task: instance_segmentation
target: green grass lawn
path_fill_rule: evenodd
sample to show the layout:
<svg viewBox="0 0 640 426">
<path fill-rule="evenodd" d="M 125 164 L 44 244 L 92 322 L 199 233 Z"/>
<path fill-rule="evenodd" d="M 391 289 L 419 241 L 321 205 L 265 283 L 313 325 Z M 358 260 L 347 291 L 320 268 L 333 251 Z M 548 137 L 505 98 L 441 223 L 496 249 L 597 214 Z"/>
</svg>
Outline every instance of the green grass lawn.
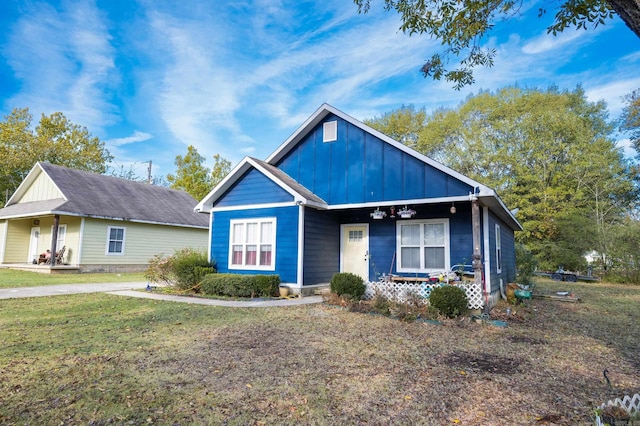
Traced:
<svg viewBox="0 0 640 426">
<path fill-rule="evenodd" d="M 616 395 L 640 393 L 640 287 L 540 281 L 536 291 L 568 290 L 583 298 L 581 304 L 534 299 L 525 307 L 516 306 L 508 318 L 504 303 L 493 309 L 493 317 L 507 320 L 507 328 L 461 319 L 443 321 L 443 325 L 408 323 L 389 318 L 353 312 L 324 304 L 282 308 L 224 308 L 96 294 L 5 300 L 0 301 L 0 424 L 77 425 L 133 424 L 230 425 L 318 424 L 515 425 L 550 424 L 538 421 L 547 418 L 556 419 L 553 424 L 574 425 L 593 422 L 594 407 Z M 606 367 L 614 387 L 609 391 L 601 372 Z"/>
<path fill-rule="evenodd" d="M 44 274 L 35 272 L 7 269 L 0 269 L 0 288 L 26 287 L 33 286 L 41 286 L 61 284 L 93 283 L 110 282 L 137 282 L 146 281 L 143 273 L 97 273 L 75 274 Z"/>
</svg>

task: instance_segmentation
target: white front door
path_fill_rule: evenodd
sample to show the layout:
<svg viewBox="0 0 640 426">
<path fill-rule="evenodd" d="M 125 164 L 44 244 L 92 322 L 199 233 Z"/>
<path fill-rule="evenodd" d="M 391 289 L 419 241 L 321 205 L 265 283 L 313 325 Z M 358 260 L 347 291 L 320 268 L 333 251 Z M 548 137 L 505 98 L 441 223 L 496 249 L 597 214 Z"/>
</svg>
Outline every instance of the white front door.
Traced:
<svg viewBox="0 0 640 426">
<path fill-rule="evenodd" d="M 369 253 L 368 230 L 368 224 L 357 224 L 352 225 L 341 225 L 341 272 L 349 272 L 361 276 L 365 281 L 369 281 Z"/>
<path fill-rule="evenodd" d="M 37 262 L 38 254 L 38 244 L 40 233 L 40 227 L 32 227 L 31 230 L 30 242 L 27 262 L 29 263 Z"/>
</svg>

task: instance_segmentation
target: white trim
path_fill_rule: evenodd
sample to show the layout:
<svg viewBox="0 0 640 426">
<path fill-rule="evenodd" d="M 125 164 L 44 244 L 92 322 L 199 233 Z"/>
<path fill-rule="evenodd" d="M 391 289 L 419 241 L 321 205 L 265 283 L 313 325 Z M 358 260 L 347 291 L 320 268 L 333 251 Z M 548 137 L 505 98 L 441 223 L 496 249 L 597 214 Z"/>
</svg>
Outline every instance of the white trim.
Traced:
<svg viewBox="0 0 640 426">
<path fill-rule="evenodd" d="M 80 225 L 79 236 L 78 251 L 76 264 L 80 265 L 82 257 L 83 246 L 84 234 L 85 223 L 85 219 L 83 216 L 81 219 Z"/>
<path fill-rule="evenodd" d="M 57 235 L 56 248 L 57 251 L 61 250 L 62 246 L 66 246 L 67 225 L 68 224 L 59 224 L 58 227 Z M 62 244 L 60 244 L 60 229 L 64 229 L 64 237 L 62 240 Z M 53 236 L 53 224 L 51 227 L 51 236 Z"/>
<path fill-rule="evenodd" d="M 270 271 L 275 271 L 276 267 L 277 239 L 277 217 L 263 217 L 236 219 L 230 219 L 229 224 L 228 257 L 227 269 L 231 272 L 235 270 L 247 270 Z M 256 246 L 256 265 L 245 265 L 246 246 L 247 242 L 242 242 L 243 248 L 242 254 L 243 260 L 243 265 L 233 264 L 233 227 L 237 224 L 242 224 L 246 232 L 246 223 L 258 223 L 258 232 L 260 232 L 260 224 L 265 223 L 271 223 L 273 228 L 272 236 L 270 241 L 263 244 L 270 244 L 272 249 L 271 254 L 271 265 L 259 265 L 260 246 L 264 243 L 260 241 L 251 244 Z M 247 235 L 245 233 L 243 237 Z"/>
<path fill-rule="evenodd" d="M 126 227 L 120 226 L 113 226 L 109 225 L 107 228 L 107 233 L 105 253 L 106 256 L 125 256 L 126 232 Z M 123 231 L 122 243 L 122 247 L 120 252 L 109 252 L 109 248 L 111 240 L 110 235 L 112 229 L 122 229 Z M 118 240 L 113 240 L 116 241 Z"/>
<path fill-rule="evenodd" d="M 35 260 L 37 261 L 39 254 L 38 252 L 40 236 L 40 226 L 32 226 L 30 233 L 29 241 L 28 258 L 26 262 L 31 263 Z M 35 242 L 35 247 L 33 246 L 34 242 L 34 234 L 33 236 L 35 230 L 37 230 L 37 236 Z M 33 258 L 29 259 L 32 255 L 33 253 Z"/>
<path fill-rule="evenodd" d="M 444 271 L 440 268 L 433 269 L 421 268 L 402 268 L 401 241 L 401 227 L 404 226 L 414 224 L 430 224 L 441 223 L 444 225 L 444 270 L 447 271 L 451 270 L 450 261 L 450 252 L 451 248 L 450 241 L 450 224 L 448 218 L 435 218 L 433 219 L 425 219 L 403 220 L 396 222 L 396 271 L 403 273 L 425 273 L 440 272 Z M 422 266 L 424 259 L 422 249 L 420 252 L 420 261 Z M 420 247 L 423 247 L 421 240 Z M 422 234 L 422 226 L 421 228 L 421 236 Z"/>
<path fill-rule="evenodd" d="M 501 227 L 497 222 L 494 227 L 495 231 L 495 244 L 496 264 L 496 268 L 497 274 L 502 274 L 502 259 L 501 236 Z"/>
<path fill-rule="evenodd" d="M 32 185 L 37 177 L 35 169 L 38 169 L 47 177 L 62 196 L 65 201 L 68 201 L 68 199 L 65 195 L 60 189 L 55 182 L 45 171 L 40 162 L 38 161 L 32 168 L 13 194 L 6 202 L 5 207 L 8 207 L 17 203 L 13 203 L 14 198 L 20 199 L 24 194 L 28 188 Z"/>
<path fill-rule="evenodd" d="M 369 208 L 393 206 L 408 205 L 431 204 L 449 203 L 454 202 L 469 201 L 469 196 L 457 196 L 455 197 L 423 198 L 421 199 L 408 199 L 406 200 L 402 199 L 387 201 L 377 201 L 360 203 L 327 205 L 325 210 L 338 210 L 362 208 Z"/>
<path fill-rule="evenodd" d="M 210 263 L 212 259 L 211 247 L 212 243 L 213 232 L 213 228 L 214 214 L 210 212 L 209 217 L 209 227 L 208 231 L 207 258 Z"/>
<path fill-rule="evenodd" d="M 5 262 L 4 261 L 4 255 L 6 247 L 6 242 L 8 226 L 8 222 L 9 221 L 5 220 L 0 223 L 0 233 L 3 237 L 1 241 L 0 242 L 0 264 Z"/>
<path fill-rule="evenodd" d="M 484 238 L 484 247 L 483 252 L 484 261 L 485 293 L 490 293 L 491 289 L 491 273 L 490 269 L 491 255 L 490 251 L 489 230 L 489 208 L 486 206 L 484 206 L 482 211 L 483 213 L 481 217 L 481 225 L 483 230 Z"/>
<path fill-rule="evenodd" d="M 301 289 L 303 287 L 304 271 L 304 230 L 305 212 L 305 208 L 303 205 L 299 205 L 298 213 L 298 248 L 297 271 L 297 283 L 296 287 Z"/>
</svg>

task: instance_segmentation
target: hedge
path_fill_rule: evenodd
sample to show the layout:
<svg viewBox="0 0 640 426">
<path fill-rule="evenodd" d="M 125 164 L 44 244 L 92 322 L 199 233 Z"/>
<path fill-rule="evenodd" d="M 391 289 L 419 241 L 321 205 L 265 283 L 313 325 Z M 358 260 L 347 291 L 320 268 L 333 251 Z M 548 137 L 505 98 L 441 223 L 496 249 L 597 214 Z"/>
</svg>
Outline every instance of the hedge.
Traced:
<svg viewBox="0 0 640 426">
<path fill-rule="evenodd" d="M 203 294 L 237 297 L 268 297 L 277 296 L 280 279 L 279 275 L 255 275 L 218 273 L 205 275 L 202 280 L 200 289 Z"/>
</svg>

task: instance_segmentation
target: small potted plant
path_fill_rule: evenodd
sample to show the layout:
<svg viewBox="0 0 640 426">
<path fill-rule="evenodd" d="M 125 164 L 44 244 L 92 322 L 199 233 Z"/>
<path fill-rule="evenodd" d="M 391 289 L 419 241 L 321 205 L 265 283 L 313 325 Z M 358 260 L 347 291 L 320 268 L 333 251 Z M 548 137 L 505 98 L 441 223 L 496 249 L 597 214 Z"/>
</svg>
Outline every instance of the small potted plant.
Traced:
<svg viewBox="0 0 640 426">
<path fill-rule="evenodd" d="M 374 219 L 383 219 L 385 216 L 386 218 L 386 212 L 381 210 L 378 208 L 369 215 Z"/>
<path fill-rule="evenodd" d="M 403 207 L 405 208 L 403 208 L 396 213 L 402 218 L 405 219 L 409 219 L 413 217 L 416 213 L 416 211 L 412 209 L 410 209 L 406 206 Z"/>
</svg>

